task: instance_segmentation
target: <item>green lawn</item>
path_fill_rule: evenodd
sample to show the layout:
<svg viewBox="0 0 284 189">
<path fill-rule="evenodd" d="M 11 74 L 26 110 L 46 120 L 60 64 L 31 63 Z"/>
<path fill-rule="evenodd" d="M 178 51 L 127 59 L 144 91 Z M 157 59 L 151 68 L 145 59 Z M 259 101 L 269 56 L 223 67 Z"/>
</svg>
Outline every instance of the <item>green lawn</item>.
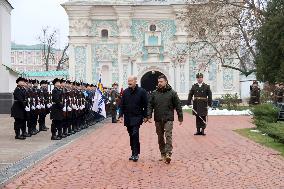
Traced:
<svg viewBox="0 0 284 189">
<path fill-rule="evenodd" d="M 253 130 L 250 128 L 245 128 L 247 129 L 242 129 L 236 130 L 234 131 L 241 135 L 246 137 L 255 142 L 265 146 L 273 149 L 279 152 L 280 152 L 281 156 L 283 156 L 284 158 L 284 144 L 277 141 L 277 140 L 270 137 L 266 135 L 262 135 L 262 133 L 251 132 L 250 130 Z"/>
</svg>

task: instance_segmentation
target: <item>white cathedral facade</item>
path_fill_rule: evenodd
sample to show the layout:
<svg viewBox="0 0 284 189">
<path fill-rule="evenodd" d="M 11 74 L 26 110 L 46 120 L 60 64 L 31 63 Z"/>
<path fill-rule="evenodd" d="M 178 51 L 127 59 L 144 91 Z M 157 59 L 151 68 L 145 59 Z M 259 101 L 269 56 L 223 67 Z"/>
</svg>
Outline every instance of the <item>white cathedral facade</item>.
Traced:
<svg viewBox="0 0 284 189">
<path fill-rule="evenodd" d="M 139 85 L 151 91 L 156 83 L 156 79 L 159 74 L 163 74 L 167 76 L 170 84 L 178 93 L 182 99 L 186 99 L 191 86 L 196 82 L 195 74 L 198 72 L 204 73 L 204 82 L 210 84 L 212 92 L 215 97 L 228 93 L 232 94 L 236 93 L 240 94 L 240 76 L 239 72 L 229 69 L 220 68 L 217 63 L 211 62 L 208 64 L 202 58 L 196 58 L 193 53 L 210 53 L 210 48 L 206 49 L 200 52 L 196 46 L 194 51 L 188 51 L 190 44 L 190 33 L 186 31 L 185 24 L 177 18 L 184 9 L 186 5 L 184 0 L 79 0 L 70 0 L 62 5 L 65 9 L 69 17 L 69 41 L 70 45 L 69 52 L 69 74 L 71 79 L 82 80 L 91 83 L 97 83 L 101 73 L 103 85 L 110 86 L 114 82 L 118 82 L 121 88 L 127 88 L 127 77 L 130 75 L 137 75 Z"/>
</svg>

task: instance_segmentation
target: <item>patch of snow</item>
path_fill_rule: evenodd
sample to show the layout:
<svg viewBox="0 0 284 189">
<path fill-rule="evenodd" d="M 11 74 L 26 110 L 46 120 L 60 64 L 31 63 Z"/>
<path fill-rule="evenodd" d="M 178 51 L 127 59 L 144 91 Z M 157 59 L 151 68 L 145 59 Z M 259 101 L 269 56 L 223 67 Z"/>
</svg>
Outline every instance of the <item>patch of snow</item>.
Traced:
<svg viewBox="0 0 284 189">
<path fill-rule="evenodd" d="M 218 108 L 216 109 L 209 108 L 208 111 L 208 115 L 252 115 L 252 113 L 249 109 L 240 111 L 232 110 L 222 109 L 224 110 L 219 110 Z M 185 110 L 189 110 L 192 109 L 188 106 L 186 105 L 181 109 Z"/>
<path fill-rule="evenodd" d="M 209 108 L 208 113 L 208 115 L 252 115 L 252 112 L 249 110 L 244 110 L 240 111 L 234 110 L 229 110 L 225 109 L 221 110 L 217 109 L 213 110 L 214 109 Z"/>
<path fill-rule="evenodd" d="M 260 133 L 260 131 L 258 130 L 250 130 L 250 132 Z"/>
</svg>

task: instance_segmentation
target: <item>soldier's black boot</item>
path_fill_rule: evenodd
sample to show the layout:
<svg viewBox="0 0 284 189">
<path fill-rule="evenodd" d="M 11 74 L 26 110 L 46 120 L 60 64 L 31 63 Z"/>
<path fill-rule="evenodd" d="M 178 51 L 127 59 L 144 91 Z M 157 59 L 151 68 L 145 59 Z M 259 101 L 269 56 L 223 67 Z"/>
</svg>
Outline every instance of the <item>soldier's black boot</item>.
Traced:
<svg viewBox="0 0 284 189">
<path fill-rule="evenodd" d="M 204 131 L 206 130 L 203 128 L 202 127 L 201 135 L 205 136 L 206 135 Z"/>
<path fill-rule="evenodd" d="M 57 131 L 59 132 L 58 133 L 57 137 L 61 139 L 58 140 L 61 140 L 63 138 L 62 133 L 62 129 L 61 129 Z"/>
<path fill-rule="evenodd" d="M 67 130 L 66 126 L 64 126 L 63 131 L 62 138 L 66 138 L 67 136 Z"/>
<path fill-rule="evenodd" d="M 68 129 L 67 136 L 69 136 L 73 134 L 71 129 L 71 125 L 68 125 L 68 128 L 67 131 Z"/>
<path fill-rule="evenodd" d="M 200 128 L 197 128 L 197 132 L 193 135 L 201 135 Z"/>
<path fill-rule="evenodd" d="M 32 135 L 31 136 L 36 134 L 32 129 L 30 125 L 28 128 L 28 134 Z"/>
<path fill-rule="evenodd" d="M 52 133 L 51 140 L 61 140 L 61 138 L 57 136 L 56 136 L 55 132 L 53 135 Z"/>
<path fill-rule="evenodd" d="M 23 135 L 25 137 L 31 137 L 32 135 L 26 132 L 24 132 Z"/>
<path fill-rule="evenodd" d="M 47 131 L 48 130 L 43 123 L 40 123 L 39 126 L 39 131 Z"/>
<path fill-rule="evenodd" d="M 22 135 L 20 135 L 20 130 L 15 130 L 15 139 L 24 140 L 27 138 Z"/>
</svg>

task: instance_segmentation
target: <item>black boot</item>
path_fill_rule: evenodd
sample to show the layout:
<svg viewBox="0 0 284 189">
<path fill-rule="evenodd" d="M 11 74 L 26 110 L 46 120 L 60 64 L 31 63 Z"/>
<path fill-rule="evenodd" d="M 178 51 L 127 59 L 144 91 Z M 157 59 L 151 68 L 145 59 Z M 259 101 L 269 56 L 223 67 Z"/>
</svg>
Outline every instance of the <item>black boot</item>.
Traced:
<svg viewBox="0 0 284 189">
<path fill-rule="evenodd" d="M 47 131 L 48 130 L 45 126 L 45 125 L 41 123 L 39 126 L 39 131 Z"/>
<path fill-rule="evenodd" d="M 24 132 L 23 135 L 25 137 L 31 137 L 32 135 L 26 132 Z"/>
<path fill-rule="evenodd" d="M 52 140 L 60 140 L 62 139 L 54 134 L 52 134 L 51 139 Z"/>
<path fill-rule="evenodd" d="M 62 138 L 66 138 L 68 136 L 67 132 L 67 128 L 65 127 L 64 126 L 63 131 Z"/>
<path fill-rule="evenodd" d="M 200 128 L 197 128 L 197 132 L 193 135 L 201 135 Z"/>
<path fill-rule="evenodd" d="M 206 135 L 204 131 L 206 130 L 203 128 L 202 127 L 201 135 L 205 136 Z"/>
<path fill-rule="evenodd" d="M 15 139 L 24 140 L 27 138 L 22 135 L 20 135 L 20 130 L 15 130 Z"/>
</svg>

